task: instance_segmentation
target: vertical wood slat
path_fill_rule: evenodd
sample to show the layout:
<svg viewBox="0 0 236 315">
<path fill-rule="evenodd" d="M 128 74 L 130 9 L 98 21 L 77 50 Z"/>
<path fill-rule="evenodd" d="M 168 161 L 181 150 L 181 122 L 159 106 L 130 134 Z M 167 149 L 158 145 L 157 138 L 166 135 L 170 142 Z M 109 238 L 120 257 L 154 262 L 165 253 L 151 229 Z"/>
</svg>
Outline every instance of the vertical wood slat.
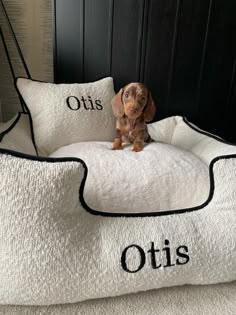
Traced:
<svg viewBox="0 0 236 315">
<path fill-rule="evenodd" d="M 180 17 L 182 4 L 182 0 L 177 0 L 176 11 L 175 16 L 174 27 L 172 43 L 171 48 L 171 53 L 169 71 L 168 81 L 167 100 L 166 106 L 167 108 L 166 110 L 169 114 L 170 102 L 170 95 L 172 88 L 173 77 L 175 64 L 176 53 L 177 41 L 179 30 Z"/>
<path fill-rule="evenodd" d="M 113 61 L 112 57 L 113 49 L 112 51 L 113 43 L 113 30 L 114 12 L 114 1 L 116 0 L 110 0 L 109 8 L 110 6 L 109 13 L 109 32 L 108 36 L 109 36 L 108 40 L 109 58 L 108 63 L 109 75 L 111 75 L 112 69 L 112 61 Z"/>
<path fill-rule="evenodd" d="M 232 70 L 234 66 L 236 50 L 236 21 L 235 17 L 236 7 L 236 2 L 233 0 L 229 0 L 225 2 L 218 0 L 214 0 L 212 6 L 211 20 L 209 25 L 208 42 L 206 53 L 204 69 L 203 70 L 202 81 L 199 100 L 199 117 L 201 120 L 202 128 L 209 128 L 212 133 L 217 133 L 221 136 L 229 139 L 236 130 L 235 123 L 228 114 L 227 103 L 229 88 L 232 81 Z"/>
<path fill-rule="evenodd" d="M 54 4 L 55 10 L 55 28 L 56 32 L 55 45 L 56 45 L 54 59 L 56 56 L 55 67 L 55 82 L 63 82 L 68 83 L 79 82 L 83 82 L 84 72 L 84 4 L 85 0 L 67 0 L 65 4 L 64 0 L 56 0 Z"/>
<path fill-rule="evenodd" d="M 140 60 L 142 36 L 143 14 L 143 0 L 120 0 L 114 2 L 114 14 L 113 27 L 112 64 L 111 74 L 115 79 L 115 86 L 117 90 L 126 84 L 132 81 L 138 81 L 140 72 Z"/>
<path fill-rule="evenodd" d="M 148 14 L 148 24 L 146 46 L 144 74 L 143 80 L 150 90 L 157 106 L 157 118 L 159 119 L 167 116 L 167 99 L 168 89 L 169 69 L 171 61 L 171 52 L 174 28 L 175 26 L 175 20 L 177 5 L 176 7 L 177 2 L 172 0 L 150 0 Z"/>
<path fill-rule="evenodd" d="M 111 10 L 113 10 L 113 3 L 109 0 L 98 1 L 96 0 L 85 0 L 84 21 L 84 81 L 87 82 L 93 81 L 101 78 L 110 74 L 110 61 L 111 55 L 110 51 L 111 47 L 111 33 L 112 17 Z"/>
<path fill-rule="evenodd" d="M 199 111 L 199 102 L 201 87 L 203 72 L 204 67 L 205 63 L 206 51 L 208 38 L 210 19 L 211 21 L 212 6 L 213 0 L 210 0 L 209 2 L 209 6 L 207 20 L 205 33 L 205 37 L 202 52 L 202 56 L 200 68 L 198 81 L 197 85 L 196 100 L 196 106 L 198 109 Z"/>
<path fill-rule="evenodd" d="M 225 123 L 224 121 L 225 129 L 225 133 L 227 140 L 236 143 L 235 131 L 234 133 L 232 133 L 232 129 L 236 130 L 235 129 L 235 125 L 236 109 L 236 55 L 235 57 L 234 63 L 233 65 L 231 78 L 229 87 L 228 91 L 227 104 L 225 116 Z"/>
<path fill-rule="evenodd" d="M 64 0 L 55 0 L 57 4 L 56 13 L 56 58 L 55 67 L 57 71 L 56 78 L 58 82 L 83 82 L 95 80 L 103 76 L 112 75 L 114 79 L 116 90 L 130 81 L 143 81 L 151 91 L 158 108 L 156 118 L 160 119 L 170 115 L 183 114 L 204 129 L 220 134 L 229 136 L 233 129 L 232 120 L 229 113 L 236 113 L 232 105 L 235 100 L 235 71 L 232 73 L 236 51 L 235 43 L 236 31 L 236 0 L 229 0 L 225 2 L 218 0 L 123 0 L 106 0 L 100 1 L 92 0 L 68 0 L 65 5 Z"/>
<path fill-rule="evenodd" d="M 232 74 L 230 83 L 229 88 L 227 100 L 227 108 L 229 111 L 232 106 L 232 100 L 235 88 L 236 82 L 236 57 L 235 57 L 233 66 L 232 70 Z"/>
<path fill-rule="evenodd" d="M 197 91 L 199 80 L 199 71 L 201 74 L 201 65 L 202 67 L 206 48 L 205 43 L 207 37 L 206 33 L 207 23 L 207 19 L 209 16 L 209 1 L 182 0 L 181 7 L 181 12 L 179 9 L 178 33 L 177 31 L 174 59 L 174 66 L 171 73 L 172 74 L 169 98 L 169 114 L 179 114 L 187 116 L 190 120 L 194 119 L 195 121 L 198 117 L 198 109 L 196 105 Z"/>
<path fill-rule="evenodd" d="M 150 0 L 144 0 L 143 5 L 143 14 L 142 33 L 141 48 L 140 53 L 140 57 L 139 76 L 139 81 L 143 83 L 144 83 L 145 77 L 145 72 L 146 58 L 146 54 L 147 48 L 146 50 L 147 45 L 148 31 L 148 21 L 150 5 Z"/>
</svg>

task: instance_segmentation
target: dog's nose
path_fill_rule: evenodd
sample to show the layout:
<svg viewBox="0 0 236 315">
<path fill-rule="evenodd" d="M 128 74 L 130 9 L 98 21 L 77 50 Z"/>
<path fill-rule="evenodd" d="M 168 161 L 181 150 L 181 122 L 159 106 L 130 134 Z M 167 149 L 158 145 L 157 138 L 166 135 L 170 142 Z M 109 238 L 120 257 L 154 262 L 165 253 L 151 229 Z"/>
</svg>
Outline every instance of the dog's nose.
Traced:
<svg viewBox="0 0 236 315">
<path fill-rule="evenodd" d="M 131 108 L 130 111 L 131 113 L 135 114 L 137 111 L 137 109 L 135 108 Z"/>
</svg>

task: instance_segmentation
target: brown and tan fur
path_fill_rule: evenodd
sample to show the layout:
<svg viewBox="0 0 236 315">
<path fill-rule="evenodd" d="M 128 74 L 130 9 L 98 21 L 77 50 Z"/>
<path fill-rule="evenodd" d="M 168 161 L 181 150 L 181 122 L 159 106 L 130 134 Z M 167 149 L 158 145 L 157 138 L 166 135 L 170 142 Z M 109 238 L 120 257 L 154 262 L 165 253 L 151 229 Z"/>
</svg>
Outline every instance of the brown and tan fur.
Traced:
<svg viewBox="0 0 236 315">
<path fill-rule="evenodd" d="M 117 118 L 116 131 L 116 136 L 112 148 L 114 150 L 118 150 L 122 149 L 122 142 L 127 143 L 132 143 L 133 145 L 132 151 L 138 152 L 142 150 L 145 142 L 151 142 L 151 140 L 147 127 L 145 123 L 151 121 L 154 117 L 156 110 L 151 94 L 148 90 L 143 84 L 139 83 L 130 83 L 119 91 L 112 99 L 112 109 L 114 114 Z"/>
</svg>

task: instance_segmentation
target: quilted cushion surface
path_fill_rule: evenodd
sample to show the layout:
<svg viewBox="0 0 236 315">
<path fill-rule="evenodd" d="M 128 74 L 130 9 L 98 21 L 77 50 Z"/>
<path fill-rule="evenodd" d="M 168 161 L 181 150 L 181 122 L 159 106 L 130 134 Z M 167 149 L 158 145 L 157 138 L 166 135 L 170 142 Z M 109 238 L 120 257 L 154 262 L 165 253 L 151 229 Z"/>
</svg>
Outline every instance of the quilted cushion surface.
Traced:
<svg viewBox="0 0 236 315">
<path fill-rule="evenodd" d="M 87 165 L 89 170 L 85 188 L 84 196 L 87 203 L 92 208 L 107 212 L 152 212 L 188 208 L 202 204 L 208 198 L 210 185 L 209 178 L 208 166 L 193 154 L 189 152 L 168 144 L 155 142 L 145 146 L 142 152 L 136 153 L 131 151 L 132 147 L 127 145 L 123 150 L 115 151 L 111 150 L 111 143 L 107 142 L 83 142 L 75 144 L 69 145 L 59 149 L 50 156 L 53 157 L 77 157 L 82 159 Z"/>
</svg>

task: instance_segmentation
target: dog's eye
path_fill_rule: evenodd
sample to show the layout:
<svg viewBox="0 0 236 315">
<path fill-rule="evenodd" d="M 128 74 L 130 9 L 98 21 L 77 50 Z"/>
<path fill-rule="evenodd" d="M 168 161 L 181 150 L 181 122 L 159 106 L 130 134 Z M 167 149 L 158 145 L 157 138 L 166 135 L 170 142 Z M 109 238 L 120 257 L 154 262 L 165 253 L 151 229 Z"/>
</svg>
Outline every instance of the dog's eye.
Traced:
<svg viewBox="0 0 236 315">
<path fill-rule="evenodd" d="M 127 97 L 128 99 L 129 94 L 127 91 L 125 94 L 126 99 Z"/>
<path fill-rule="evenodd" d="M 144 102 L 146 101 L 146 97 L 144 96 L 140 98 L 142 99 L 141 100 Z"/>
</svg>

